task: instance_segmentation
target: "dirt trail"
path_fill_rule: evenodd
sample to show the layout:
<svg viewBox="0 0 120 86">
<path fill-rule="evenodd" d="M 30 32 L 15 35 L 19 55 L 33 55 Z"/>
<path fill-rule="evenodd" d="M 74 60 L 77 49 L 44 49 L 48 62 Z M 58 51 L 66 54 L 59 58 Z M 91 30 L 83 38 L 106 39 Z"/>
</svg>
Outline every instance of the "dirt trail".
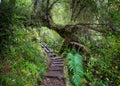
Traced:
<svg viewBox="0 0 120 86">
<path fill-rule="evenodd" d="M 50 59 L 50 63 L 48 69 L 47 70 L 47 74 L 43 76 L 43 82 L 38 86 L 65 86 L 64 82 L 63 78 L 64 80 L 64 75 L 63 71 L 64 67 L 64 59 L 62 57 L 56 56 L 54 52 L 47 47 L 44 43 L 41 43 L 41 46 L 44 51 L 48 54 L 48 58 Z"/>
</svg>

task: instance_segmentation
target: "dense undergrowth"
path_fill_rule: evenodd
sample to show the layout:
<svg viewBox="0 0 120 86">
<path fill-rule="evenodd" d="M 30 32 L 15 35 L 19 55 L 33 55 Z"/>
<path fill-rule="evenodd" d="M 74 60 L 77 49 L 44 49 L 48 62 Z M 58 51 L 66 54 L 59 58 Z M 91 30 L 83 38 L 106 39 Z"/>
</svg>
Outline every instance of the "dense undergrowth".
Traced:
<svg viewBox="0 0 120 86">
<path fill-rule="evenodd" d="M 32 41 L 31 38 L 36 35 L 34 30 L 28 31 L 23 28 L 19 29 L 18 29 L 15 31 L 16 35 L 14 39 L 14 40 L 16 44 L 7 46 L 6 47 L 2 52 L 0 56 L 0 81 L 2 85 L 11 86 L 30 86 L 37 85 L 37 82 L 42 80 L 41 78 L 41 74 L 45 73 L 45 70 L 47 66 L 47 63 L 45 61 L 45 55 L 42 50 L 40 46 L 40 45 L 39 41 Z"/>
<path fill-rule="evenodd" d="M 98 84 L 100 86 L 105 86 L 103 85 L 107 86 L 105 85 L 110 86 L 119 86 L 120 84 L 120 73 L 119 75 L 120 68 L 119 63 L 120 65 L 119 60 L 120 62 L 119 58 L 120 52 L 119 53 L 120 49 L 120 45 L 119 36 L 109 36 L 100 40 L 97 40 L 91 43 L 93 44 L 90 44 L 90 47 L 92 51 L 91 58 L 88 64 L 88 68 L 87 70 L 93 77 L 94 78 L 92 83 L 90 84 L 94 85 Z"/>
<path fill-rule="evenodd" d="M 120 73 L 119 75 L 120 68 L 119 64 L 120 48 L 120 41 L 118 39 L 120 38 L 117 36 L 112 35 L 104 38 L 104 37 L 100 39 L 92 41 L 93 42 L 86 42 L 86 45 L 91 49 L 90 58 L 91 59 L 87 59 L 87 65 L 85 64 L 83 60 L 87 55 L 84 53 L 79 52 L 74 50 L 74 48 L 71 50 L 67 49 L 63 52 L 63 56 L 66 56 L 66 63 L 68 67 L 69 73 L 68 71 L 70 80 L 71 78 L 71 83 L 76 86 L 84 86 L 88 85 L 93 86 L 119 86 L 120 84 Z M 81 56 L 82 54 L 82 58 Z"/>
<path fill-rule="evenodd" d="M 41 49 L 39 41 L 37 40 L 38 36 L 39 35 L 37 30 L 27 26 L 31 23 L 32 3 L 32 1 L 28 0 L 20 0 L 15 3 L 15 1 L 13 0 L 9 1 L 3 1 L 0 5 L 1 14 L 0 15 L 0 30 L 1 28 L 0 37 L 0 85 L 5 86 L 37 86 L 39 81 L 40 82 L 42 81 L 41 76 L 42 74 L 46 72 L 45 69 L 46 71 L 47 64 L 45 58 L 46 60 L 46 56 L 42 49 Z M 25 9 L 26 8 L 28 9 Z"/>
<path fill-rule="evenodd" d="M 64 49 L 62 54 L 66 59 L 66 64 L 68 67 L 68 72 L 71 83 L 75 86 L 120 86 L 120 58 L 119 60 L 120 54 L 120 37 L 119 32 L 120 24 L 119 20 L 120 16 L 119 5 L 119 0 L 97 0 L 99 1 L 93 0 L 70 0 L 74 3 L 72 3 L 68 0 L 59 0 L 59 2 L 55 1 L 57 0 L 41 0 L 44 2 L 40 4 L 40 0 L 3 0 L 0 4 L 0 86 L 36 86 L 42 81 L 41 76 L 42 74 L 46 73 L 47 62 L 46 61 L 46 55 L 42 50 L 40 46 L 40 41 L 46 42 L 47 46 L 59 54 L 60 49 L 67 48 Z M 68 46 L 70 41 L 75 41 L 83 45 L 88 48 L 92 52 L 88 53 L 82 50 L 78 45 L 75 51 L 73 45 Z M 45 4 L 48 1 L 50 1 L 50 3 Z M 63 41 L 67 41 L 65 45 Z M 48 6 L 51 9 L 47 9 Z M 58 31 L 59 35 L 56 33 Z M 62 39 L 60 35 L 63 37 Z M 78 10 L 81 9 L 81 11 Z M 78 51 L 79 48 L 79 53 Z"/>
<path fill-rule="evenodd" d="M 63 38 L 57 33 L 53 30 L 50 30 L 50 29 L 46 27 L 41 27 L 43 28 L 39 28 L 40 32 L 40 38 L 41 36 L 40 40 L 46 43 L 49 48 L 53 50 L 55 50 L 53 51 L 57 54 L 59 54 L 59 50 L 60 50 L 63 42 Z"/>
</svg>

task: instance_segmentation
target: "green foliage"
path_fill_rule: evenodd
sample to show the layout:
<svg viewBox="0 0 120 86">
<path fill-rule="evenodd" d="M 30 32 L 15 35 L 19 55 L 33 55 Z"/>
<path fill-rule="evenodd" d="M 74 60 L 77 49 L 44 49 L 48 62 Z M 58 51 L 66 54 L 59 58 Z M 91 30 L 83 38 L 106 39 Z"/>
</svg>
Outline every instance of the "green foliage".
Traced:
<svg viewBox="0 0 120 86">
<path fill-rule="evenodd" d="M 36 41 L 32 39 L 34 38 L 38 38 L 38 32 L 30 27 L 27 26 L 32 22 L 31 20 L 32 8 L 32 0 L 19 0 L 15 3 L 14 1 L 16 0 L 10 0 L 10 1 L 0 4 L 1 12 L 2 12 L 0 15 L 0 30 L 1 28 L 0 35 L 0 76 L 0 85 L 7 86 L 36 86 L 38 85 L 38 81 L 42 82 L 41 75 L 47 71 L 45 71 L 47 66 L 45 55 L 40 46 L 40 45 L 39 41 Z M 26 25 L 27 27 L 27 28 L 25 27 Z"/>
<path fill-rule="evenodd" d="M 119 39 L 118 35 L 117 37 L 113 35 L 112 35 L 110 36 L 109 36 L 105 38 L 103 38 L 99 40 L 95 41 L 95 43 L 91 44 L 92 54 L 91 54 L 92 56 L 88 64 L 88 71 L 92 76 L 93 78 L 94 76 L 94 80 L 92 82 L 91 80 L 91 85 L 99 85 L 101 83 L 103 85 L 109 85 L 116 86 L 120 84 L 120 78 L 119 78 L 120 76 L 119 71 L 120 67 L 119 65 L 120 45 Z"/>
<path fill-rule="evenodd" d="M 68 53 L 67 57 L 68 63 L 67 64 L 71 73 L 72 73 L 72 81 L 75 85 L 76 86 L 83 86 L 83 82 L 82 81 L 84 77 L 83 78 L 84 74 L 82 60 L 82 56 L 76 53 L 74 56 L 72 53 Z"/>
<path fill-rule="evenodd" d="M 32 11 L 33 7 L 33 3 L 32 0 L 17 0 L 16 5 L 17 10 L 16 8 L 17 13 L 20 13 L 18 14 L 24 16 L 25 15 L 30 16 L 33 10 Z M 20 10 L 21 10 L 21 12 L 17 12 Z M 26 8 L 27 8 L 27 9 L 26 10 Z"/>
<path fill-rule="evenodd" d="M 120 66 L 120 62 L 119 58 L 120 54 L 120 34 L 119 36 L 120 28 L 120 21 L 119 0 L 80 0 L 60 0 L 56 3 L 53 2 L 56 0 L 50 0 L 50 4 L 48 7 L 52 5 L 51 10 L 47 9 L 46 2 L 45 0 L 41 3 L 40 0 L 36 0 L 39 2 L 34 8 L 33 0 L 2 0 L 2 3 L 0 3 L 0 84 L 4 86 L 32 86 L 37 85 L 37 81 L 42 81 L 40 75 L 44 73 L 46 68 L 47 64 L 45 60 L 45 55 L 41 50 L 39 42 L 33 40 L 34 37 L 44 41 L 53 49 L 57 51 L 60 50 L 61 45 L 63 40 L 56 32 L 49 30 L 45 26 L 37 30 L 30 27 L 30 25 L 34 24 L 32 17 L 35 15 L 34 17 L 38 18 L 37 24 L 40 23 L 44 25 L 49 25 L 47 18 L 51 20 L 50 27 L 52 27 L 62 35 L 62 30 L 64 39 L 81 42 L 80 43 L 88 46 L 91 50 L 91 56 L 90 60 L 87 60 L 87 68 L 83 72 L 83 64 L 81 55 L 77 54 L 75 50 L 74 54 L 67 52 L 71 52 L 68 48 L 64 53 L 64 54 L 68 53 L 67 58 L 70 75 L 71 79 L 75 86 L 80 86 L 86 83 L 91 86 L 110 86 L 108 85 L 116 86 L 120 86 L 120 72 L 119 74 Z M 38 37 L 38 32 L 36 31 L 40 31 L 39 33 L 40 37 Z M 80 23 L 80 25 L 76 25 L 76 23 Z M 95 30 L 95 31 L 88 30 L 90 29 Z M 100 32 L 101 33 L 97 33 L 97 31 Z M 46 11 L 49 10 L 49 13 Z M 83 55 L 83 57 L 87 55 Z"/>
<path fill-rule="evenodd" d="M 51 30 L 50 29 L 46 27 L 42 27 L 41 29 L 40 27 L 40 40 L 43 41 L 47 44 L 49 48 L 53 49 L 55 53 L 58 53 L 62 45 L 63 39 L 64 38 L 60 38 L 62 37 L 57 33 L 55 31 Z"/>
<path fill-rule="evenodd" d="M 65 26 L 66 25 L 70 22 L 71 17 L 71 13 L 70 6 L 67 2 L 66 4 L 65 1 L 61 1 L 60 3 L 56 3 L 53 8 L 52 11 L 52 17 L 55 24 L 61 25 Z M 68 16 L 68 14 L 69 14 L 69 15 Z"/>
<path fill-rule="evenodd" d="M 17 0 L 16 4 L 15 2 L 15 7 L 13 17 L 14 24 L 15 23 L 18 25 L 24 24 L 25 26 L 29 26 L 32 22 L 33 24 L 33 21 L 31 17 L 31 16 L 33 13 L 33 1 L 31 0 Z"/>
<path fill-rule="evenodd" d="M 34 35 L 35 37 L 35 33 L 31 32 L 33 30 L 29 31 L 28 31 L 23 28 L 20 29 L 15 31 L 16 35 L 16 36 L 13 41 L 14 41 L 15 45 L 13 45 L 7 46 L 7 48 L 0 56 L 1 62 L 0 60 L 1 68 L 1 72 L 0 72 L 2 75 L 0 77 L 1 78 L 0 80 L 1 84 L 9 86 L 22 86 L 20 85 L 30 86 L 37 85 L 37 79 L 41 80 L 41 79 L 40 75 L 44 73 L 47 66 L 47 63 L 45 61 L 45 57 L 44 53 L 43 53 L 38 41 L 34 42 L 33 43 L 31 39 Z M 1 58 L 4 56 L 4 59 Z"/>
</svg>

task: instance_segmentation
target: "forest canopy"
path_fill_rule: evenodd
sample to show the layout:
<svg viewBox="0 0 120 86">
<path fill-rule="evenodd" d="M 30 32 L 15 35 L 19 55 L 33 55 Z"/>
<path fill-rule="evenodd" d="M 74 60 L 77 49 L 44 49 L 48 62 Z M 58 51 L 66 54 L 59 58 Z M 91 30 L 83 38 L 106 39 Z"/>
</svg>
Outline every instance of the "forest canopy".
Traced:
<svg viewBox="0 0 120 86">
<path fill-rule="evenodd" d="M 42 82 L 42 74 L 46 74 L 46 69 L 48 66 L 47 57 L 40 46 L 40 41 L 44 42 L 58 54 L 64 57 L 66 61 L 66 64 L 68 68 L 68 73 L 70 81 L 73 86 L 119 86 L 120 84 L 120 33 L 120 0 L 0 0 L 0 84 L 3 86 L 31 86 L 38 85 L 39 82 Z M 79 82 L 76 82 L 78 78 Z"/>
</svg>

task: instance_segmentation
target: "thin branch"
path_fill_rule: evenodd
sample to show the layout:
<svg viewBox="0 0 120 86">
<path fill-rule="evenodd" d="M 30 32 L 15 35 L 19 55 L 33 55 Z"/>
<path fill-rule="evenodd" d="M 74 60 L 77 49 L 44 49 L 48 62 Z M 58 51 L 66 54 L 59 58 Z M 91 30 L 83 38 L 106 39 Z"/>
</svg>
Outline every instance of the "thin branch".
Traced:
<svg viewBox="0 0 120 86">
<path fill-rule="evenodd" d="M 109 25 L 106 23 L 79 23 L 75 25 L 87 25 L 87 26 L 91 25 L 95 25 L 104 26 Z"/>
<path fill-rule="evenodd" d="M 72 42 L 69 43 L 77 46 L 83 50 L 84 51 L 88 53 L 90 53 L 90 49 L 86 47 L 80 43 L 72 41 Z"/>
<path fill-rule="evenodd" d="M 95 28 L 87 25 L 75 25 L 75 27 L 78 27 L 78 30 L 80 28 L 90 29 L 101 33 L 104 33 L 105 31 L 98 27 L 95 27 Z M 96 28 L 98 28 L 96 29 Z"/>
<path fill-rule="evenodd" d="M 77 14 L 74 18 L 74 20 L 76 20 L 81 12 L 86 6 L 87 5 L 83 5 L 79 10 Z"/>
<path fill-rule="evenodd" d="M 77 0 L 71 0 L 73 1 L 72 6 L 72 15 L 71 20 L 73 20 L 76 7 L 77 5 L 78 7 L 77 2 Z"/>
<path fill-rule="evenodd" d="M 49 10 L 53 9 L 51 8 L 60 0 L 58 0 L 54 1 L 49 7 Z"/>
</svg>

